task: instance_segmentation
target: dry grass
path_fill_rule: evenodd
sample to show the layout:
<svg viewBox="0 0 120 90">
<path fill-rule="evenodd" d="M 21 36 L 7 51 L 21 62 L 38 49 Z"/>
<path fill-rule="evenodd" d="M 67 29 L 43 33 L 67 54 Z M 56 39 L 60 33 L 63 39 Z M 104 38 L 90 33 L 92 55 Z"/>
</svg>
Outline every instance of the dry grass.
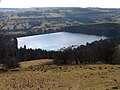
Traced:
<svg viewBox="0 0 120 90">
<path fill-rule="evenodd" d="M 80 65 L 61 66 L 52 65 L 43 65 L 44 62 L 46 63 L 46 61 L 41 61 L 37 60 L 38 61 L 22 62 L 21 61 L 21 65 L 22 67 L 18 70 L 20 71 L 10 71 L 5 73 L 1 73 L 0 76 L 0 90 L 120 90 L 120 65 Z M 49 59 L 48 61 L 47 59 L 47 64 L 48 64 Z M 51 64 L 51 59 L 50 62 Z M 40 63 L 41 62 L 43 63 Z"/>
<path fill-rule="evenodd" d="M 42 60 L 38 60 L 28 61 L 20 62 L 21 67 L 23 68 L 31 66 L 42 65 L 46 64 L 44 65 L 48 64 L 51 64 L 53 60 L 51 59 L 42 59 L 44 60 L 40 59 Z"/>
</svg>

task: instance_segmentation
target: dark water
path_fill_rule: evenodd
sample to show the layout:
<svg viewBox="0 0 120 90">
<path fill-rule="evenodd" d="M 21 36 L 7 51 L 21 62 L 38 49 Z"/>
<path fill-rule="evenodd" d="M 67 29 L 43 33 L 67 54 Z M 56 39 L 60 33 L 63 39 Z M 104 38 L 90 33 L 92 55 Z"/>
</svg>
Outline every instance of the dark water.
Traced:
<svg viewBox="0 0 120 90">
<path fill-rule="evenodd" d="M 18 40 L 18 47 L 23 47 L 25 44 L 27 48 L 32 48 L 36 49 L 34 48 L 39 48 L 47 50 L 57 50 L 63 47 L 67 47 L 73 45 L 85 45 L 88 41 L 89 43 L 95 41 L 95 40 L 106 39 L 106 37 L 104 36 L 102 36 L 89 35 L 81 34 L 71 33 L 65 32 L 57 32 L 59 33 L 54 33 L 48 34 L 38 35 L 25 37 L 17 38 Z"/>
</svg>

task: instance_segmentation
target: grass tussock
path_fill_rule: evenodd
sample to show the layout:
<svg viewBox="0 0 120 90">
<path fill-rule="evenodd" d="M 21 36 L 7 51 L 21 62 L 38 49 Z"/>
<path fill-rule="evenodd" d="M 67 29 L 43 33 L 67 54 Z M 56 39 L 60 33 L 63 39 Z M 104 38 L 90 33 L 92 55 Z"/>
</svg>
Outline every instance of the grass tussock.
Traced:
<svg viewBox="0 0 120 90">
<path fill-rule="evenodd" d="M 109 65 L 105 64 L 101 65 L 81 65 L 57 66 L 52 64 L 52 60 L 37 60 L 33 61 L 21 62 L 21 67 L 17 69 L 19 71 L 13 72 L 14 71 L 9 71 L 5 73 L 1 73 L 0 76 L 0 90 L 113 90 L 115 89 L 119 90 L 120 88 L 120 79 L 119 74 L 120 76 L 120 70 L 119 65 Z"/>
</svg>

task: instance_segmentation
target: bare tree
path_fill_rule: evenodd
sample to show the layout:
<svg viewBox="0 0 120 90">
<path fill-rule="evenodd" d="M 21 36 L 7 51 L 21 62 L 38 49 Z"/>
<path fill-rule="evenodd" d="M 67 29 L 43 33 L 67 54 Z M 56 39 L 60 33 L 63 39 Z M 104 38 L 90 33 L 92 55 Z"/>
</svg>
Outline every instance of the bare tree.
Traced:
<svg viewBox="0 0 120 90">
<path fill-rule="evenodd" d="M 6 69 L 7 68 L 14 68 L 18 66 L 19 66 L 17 62 L 16 63 L 17 49 L 17 39 L 12 37 L 13 36 L 2 34 L 0 34 L 0 63 L 4 65 Z M 7 27 L 7 24 L 9 20 L 9 19 L 8 17 L 5 21 L 1 22 L 0 26 L 0 30 L 4 28 L 6 25 Z"/>
</svg>

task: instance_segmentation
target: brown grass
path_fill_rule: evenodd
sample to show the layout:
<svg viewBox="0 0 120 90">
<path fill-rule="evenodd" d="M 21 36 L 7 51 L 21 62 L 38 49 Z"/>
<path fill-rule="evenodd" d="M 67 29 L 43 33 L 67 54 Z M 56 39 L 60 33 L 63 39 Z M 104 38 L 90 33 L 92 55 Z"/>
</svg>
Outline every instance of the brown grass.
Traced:
<svg viewBox="0 0 120 90">
<path fill-rule="evenodd" d="M 6 73 L 1 73 L 0 76 L 0 90 L 120 90 L 120 65 L 104 65 L 106 64 L 100 65 L 75 65 L 63 66 L 59 66 L 48 64 L 49 60 L 45 61 L 43 59 L 43 61 L 35 60 L 37 61 L 33 61 L 21 62 L 21 68 L 19 68 L 19 71 L 10 71 Z M 46 64 L 47 61 L 47 65 L 43 65 L 44 61 Z M 53 60 L 50 60 L 50 64 L 52 61 Z M 40 63 L 41 62 L 43 63 Z"/>
<path fill-rule="evenodd" d="M 20 62 L 21 67 L 23 68 L 31 66 L 42 65 L 46 64 L 44 65 L 48 64 L 51 64 L 53 60 L 51 59 L 42 59 L 44 60 L 40 59 L 42 60 L 38 60 L 28 61 Z"/>
</svg>

